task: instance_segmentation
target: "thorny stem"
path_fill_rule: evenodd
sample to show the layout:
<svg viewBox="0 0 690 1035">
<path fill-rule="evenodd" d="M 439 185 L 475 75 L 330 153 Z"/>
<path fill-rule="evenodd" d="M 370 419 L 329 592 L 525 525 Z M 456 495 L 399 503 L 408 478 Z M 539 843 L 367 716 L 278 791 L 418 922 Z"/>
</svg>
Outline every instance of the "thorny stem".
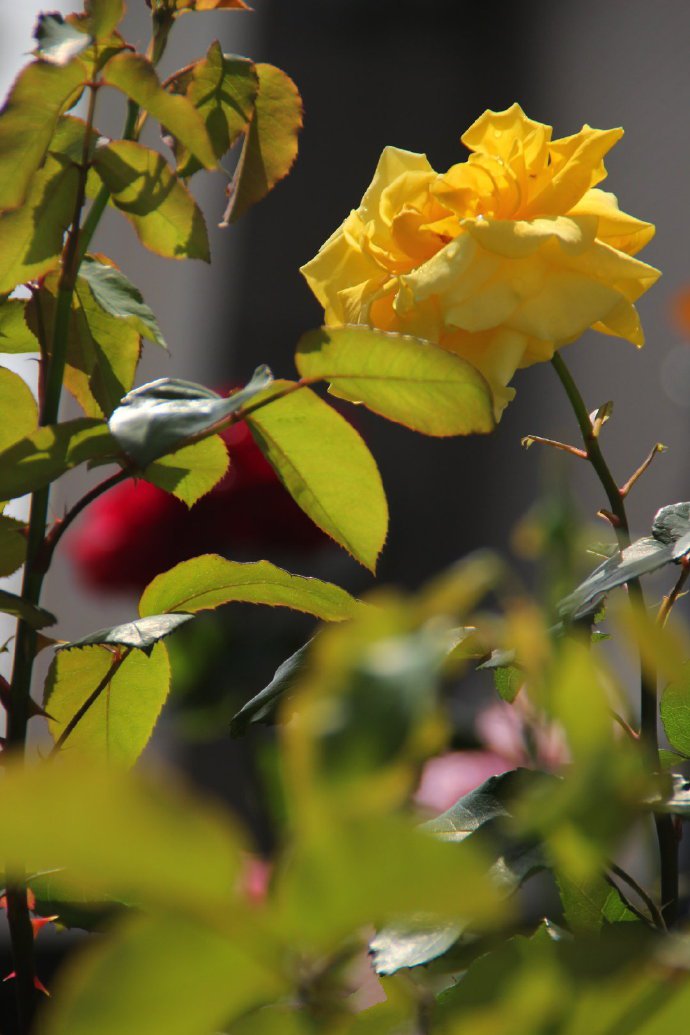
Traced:
<svg viewBox="0 0 690 1035">
<path fill-rule="evenodd" d="M 97 89 L 91 86 L 80 171 L 72 220 L 63 251 L 57 301 L 50 350 L 42 343 L 42 364 L 49 352 L 39 423 L 46 425 L 57 422 L 66 356 L 72 298 L 79 265 L 79 236 L 82 209 L 84 205 L 90 141 L 94 117 Z M 35 1005 L 35 969 L 33 936 L 28 905 L 25 873 L 21 865 L 13 862 L 7 884 L 8 917 L 17 984 L 17 1006 L 21 1033 L 29 1031 Z M 36 632 L 23 620 L 18 623 L 6 737 L 9 751 L 22 758 L 25 750 L 31 683 L 36 646 Z M 37 563 L 44 540 L 47 521 L 50 487 L 46 486 L 32 494 L 22 596 L 28 603 L 38 605 L 45 573 Z"/>
<path fill-rule="evenodd" d="M 54 552 L 61 538 L 78 515 L 100 496 L 132 475 L 129 469 L 122 469 L 94 487 L 82 497 L 69 509 L 63 518 L 55 523 L 50 532 L 46 535 L 41 556 L 41 565 L 46 571 L 50 566 Z"/>
<path fill-rule="evenodd" d="M 687 559 L 682 562 L 682 569 L 678 579 L 672 590 L 663 600 L 657 615 L 657 623 L 662 627 L 665 625 L 671 610 L 677 601 L 682 592 L 686 582 L 690 574 L 690 564 Z"/>
<path fill-rule="evenodd" d="M 605 460 L 586 407 L 578 388 L 559 352 L 553 355 L 552 364 L 565 390 L 579 425 L 588 459 L 595 471 L 605 492 L 615 521 L 614 526 L 620 550 L 626 549 L 630 542 L 629 526 L 624 501 L 624 493 L 617 485 Z M 661 902 L 664 919 L 669 926 L 676 920 L 678 901 L 678 842 L 672 816 L 659 814 L 655 820 L 660 856 Z M 659 770 L 657 722 L 657 675 L 647 663 L 641 665 L 640 698 L 640 742 L 651 769 L 655 772 Z M 649 620 L 642 589 L 638 578 L 627 583 L 633 608 L 645 620 Z"/>
</svg>

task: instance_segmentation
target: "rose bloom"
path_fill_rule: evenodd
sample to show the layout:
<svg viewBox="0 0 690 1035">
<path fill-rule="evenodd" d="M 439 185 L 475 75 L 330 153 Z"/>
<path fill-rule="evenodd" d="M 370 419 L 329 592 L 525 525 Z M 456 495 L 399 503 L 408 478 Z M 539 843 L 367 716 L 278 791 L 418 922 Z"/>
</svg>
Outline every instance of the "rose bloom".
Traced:
<svg viewBox="0 0 690 1035">
<path fill-rule="evenodd" d="M 442 174 L 436 173 L 424 155 L 387 146 L 380 159 L 374 177 L 361 202 L 301 272 L 325 310 L 326 325 L 360 324 L 426 339 L 468 360 L 483 374 L 492 389 L 496 420 L 515 393 L 508 385 L 517 369 L 550 359 L 556 350 L 591 328 L 642 345 L 645 339 L 634 303 L 658 278 L 660 272 L 633 257 L 654 235 L 654 227 L 619 210 L 616 197 L 596 187 L 607 175 L 602 159 L 624 133 L 622 129 L 598 130 L 585 125 L 579 133 L 552 141 L 552 128 L 529 119 L 516 103 L 504 112 L 486 111 L 461 138 L 471 155 Z"/>
<path fill-rule="evenodd" d="M 83 582 L 99 591 L 141 591 L 154 576 L 180 562 L 206 552 L 239 555 L 310 552 L 322 548 L 329 540 L 292 499 L 255 443 L 245 421 L 238 422 L 222 433 L 230 455 L 230 469 L 215 488 L 190 508 L 170 494 L 143 480 L 127 481 L 104 494 L 91 505 L 66 539 L 67 550 Z"/>
</svg>

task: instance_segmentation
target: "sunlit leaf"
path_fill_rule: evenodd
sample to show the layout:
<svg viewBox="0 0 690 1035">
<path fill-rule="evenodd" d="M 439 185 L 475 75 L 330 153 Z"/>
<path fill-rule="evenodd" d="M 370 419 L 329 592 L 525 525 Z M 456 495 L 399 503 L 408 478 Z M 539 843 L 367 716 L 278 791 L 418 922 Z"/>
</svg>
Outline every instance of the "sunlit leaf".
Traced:
<svg viewBox="0 0 690 1035">
<path fill-rule="evenodd" d="M 117 267 L 104 264 L 94 257 L 86 255 L 80 267 L 80 278 L 86 281 L 95 300 L 106 313 L 124 320 L 142 336 L 163 347 L 167 347 L 153 312 L 145 302 L 140 292 Z"/>
<path fill-rule="evenodd" d="M 99 40 L 110 36 L 124 16 L 125 10 L 124 0 L 85 0 L 85 17 L 83 21 L 84 27 Z"/>
<path fill-rule="evenodd" d="M 575 620 L 593 613 L 601 601 L 609 591 L 645 574 L 652 572 L 673 561 L 673 544 L 665 544 L 650 536 L 638 540 L 602 564 L 571 594 L 559 603 L 559 615 Z"/>
<path fill-rule="evenodd" d="M 71 222 L 74 212 L 74 199 L 79 175 L 76 167 L 70 164 L 63 164 L 50 154 L 44 165 L 31 179 L 24 204 L 20 208 L 0 214 L 0 237 L 3 246 L 0 252 L 0 294 L 9 293 L 18 285 L 37 278 L 58 267 L 64 232 Z M 0 175 L 2 170 L 2 162 L 0 158 Z"/>
<path fill-rule="evenodd" d="M 302 125 L 302 102 L 296 86 L 286 74 L 272 65 L 258 63 L 255 67 L 259 80 L 259 91 L 256 99 L 254 112 L 233 179 L 228 191 L 230 200 L 223 217 L 224 225 L 235 221 L 253 205 L 265 197 L 274 186 L 288 174 L 297 154 L 297 137 Z"/>
<path fill-rule="evenodd" d="M 217 159 L 203 120 L 191 102 L 185 97 L 173 94 L 162 88 L 153 65 L 144 56 L 126 51 L 116 55 L 106 64 L 102 72 L 103 81 L 117 88 L 156 119 L 188 149 L 203 166 L 210 169 L 217 167 Z"/>
<path fill-rule="evenodd" d="M 243 602 L 287 607 L 308 613 L 326 621 L 344 621 L 364 609 L 364 605 L 335 584 L 291 574 L 267 561 L 241 563 L 213 554 L 207 554 L 180 563 L 170 570 L 155 577 L 145 590 L 140 600 L 139 611 L 142 616 L 175 612 L 195 612 L 212 609 L 230 602 Z"/>
<path fill-rule="evenodd" d="M 231 148 L 241 134 L 245 132 L 251 120 L 258 89 L 258 79 L 253 64 L 246 59 L 223 55 L 220 45 L 216 40 L 210 47 L 205 58 L 195 63 L 188 75 L 176 83 L 176 90 L 184 89 L 187 97 L 203 119 L 216 155 L 219 159 Z M 184 176 L 190 176 L 200 168 L 198 161 L 184 147 L 178 157 L 178 172 Z"/>
<path fill-rule="evenodd" d="M 249 1010 L 288 992 L 288 985 L 276 972 L 261 964 L 247 942 L 250 933 L 240 927 L 233 938 L 201 925 L 175 916 L 139 917 L 122 922 L 101 944 L 92 945 L 88 954 L 80 957 L 62 974 L 52 1009 L 46 1012 L 45 1035 L 118 1035 L 128 1031 L 141 1035 L 202 1035 L 226 1029 L 226 1024 Z"/>
<path fill-rule="evenodd" d="M 131 652 L 75 727 L 65 742 L 62 751 L 81 756 L 98 756 L 123 766 L 133 765 L 148 742 L 168 693 L 170 684 L 170 668 L 166 650 L 162 644 L 151 645 L 150 657 L 143 649 Z M 48 724 L 52 736 L 56 741 L 67 725 L 107 676 L 117 657 L 113 650 L 100 644 L 56 653 L 46 680 L 44 706 L 51 716 Z"/>
<path fill-rule="evenodd" d="M 630 908 L 617 887 L 598 874 L 588 881 L 579 883 L 557 872 L 556 876 L 567 926 L 575 934 L 599 932 L 606 923 L 639 922 L 640 918 Z"/>
<path fill-rule="evenodd" d="M 202 213 L 190 193 L 169 167 L 161 155 L 136 143 L 125 141 L 116 141 L 97 148 L 94 158 L 94 167 L 110 192 L 113 204 L 130 220 L 141 242 L 155 253 L 171 259 L 194 258 L 210 261 L 207 231 Z"/>
<path fill-rule="evenodd" d="M 407 969 L 427 964 L 443 955 L 457 942 L 462 930 L 459 925 L 451 923 L 413 927 L 408 925 L 391 925 L 381 931 L 371 940 L 369 947 L 376 972 L 380 975 L 391 975 L 402 969 Z"/>
<path fill-rule="evenodd" d="M 271 371 L 263 365 L 256 370 L 250 382 L 242 389 L 226 398 L 201 385 L 176 379 L 163 378 L 137 388 L 122 399 L 121 404 L 112 414 L 109 424 L 111 432 L 126 454 L 142 468 L 177 448 L 188 440 L 202 435 L 217 424 L 237 412 L 272 381 Z"/>
<path fill-rule="evenodd" d="M 87 48 L 92 42 L 89 36 L 70 25 L 58 11 L 50 14 L 39 14 L 37 23 L 33 35 L 37 42 L 37 50 L 40 57 L 53 64 L 63 66 Z"/>
<path fill-rule="evenodd" d="M 492 431 L 494 425 L 491 392 L 482 375 L 466 361 L 429 343 L 408 336 L 391 334 L 362 327 L 324 328 L 306 334 L 297 346 L 296 363 L 300 374 L 307 378 L 319 378 L 330 382 L 332 394 L 353 402 L 362 402 L 376 413 L 425 434 L 443 436 Z"/>
<path fill-rule="evenodd" d="M 57 620 L 53 614 L 45 609 L 32 604 L 20 596 L 5 590 L 0 590 L 0 612 L 20 618 L 28 624 L 32 629 L 39 629 L 54 624 Z"/>
<path fill-rule="evenodd" d="M 90 758 L 87 770 L 82 759 L 63 751 L 57 761 L 24 768 L 9 767 L 3 780 L 3 806 L 8 813 L 0 831 L 0 850 L 4 858 L 23 858 L 32 872 L 55 870 L 55 883 L 68 892 L 71 888 L 85 894 L 104 894 L 127 901 L 157 904 L 167 910 L 173 902 L 178 914 L 209 913 L 228 904 L 241 867 L 236 834 L 218 810 L 187 794 L 168 776 L 157 785 Z M 76 656 L 79 652 L 67 652 L 62 657 Z"/>
<path fill-rule="evenodd" d="M 27 541 L 26 536 L 26 522 L 1 514 L 0 519 L 0 577 L 10 576 L 25 562 Z"/>
<path fill-rule="evenodd" d="M 16 372 L 0 366 L 0 453 L 4 452 L 14 443 L 35 431 L 38 425 L 38 407 L 33 394 L 26 383 Z"/>
<path fill-rule="evenodd" d="M 108 417 L 132 385 L 140 356 L 140 339 L 138 331 L 127 322 L 110 315 L 95 301 L 86 280 L 78 278 L 71 305 L 64 383 L 88 417 Z M 55 317 L 57 288 L 57 275 L 48 275 L 40 291 L 27 303 L 27 318 L 32 329 L 37 332 L 39 325 L 52 328 Z"/>
<path fill-rule="evenodd" d="M 35 431 L 12 445 L 0 454 L 0 498 L 8 500 L 36 490 L 52 482 L 67 470 L 87 461 L 114 459 L 120 455 L 117 445 L 104 422 L 85 418 L 39 428 Z"/>
<path fill-rule="evenodd" d="M 174 495 L 190 507 L 215 487 L 225 474 L 229 465 L 229 455 L 221 436 L 212 435 L 196 443 L 185 447 L 154 462 L 144 469 L 142 476 L 145 480 Z"/>
<path fill-rule="evenodd" d="M 38 169 L 45 155 L 59 116 L 86 78 L 86 68 L 77 58 L 64 65 L 51 64 L 45 61 L 34 61 L 22 70 L 13 85 L 0 115 L 0 210 L 15 209 L 23 203 L 29 190 L 31 178 Z"/>
<path fill-rule="evenodd" d="M 9 298 L 0 303 L 0 353 L 15 353 L 38 352 L 40 347 L 38 340 L 29 328 L 25 319 L 26 303 L 25 299 Z"/>
<path fill-rule="evenodd" d="M 97 631 L 79 639 L 61 644 L 58 649 L 60 651 L 96 645 L 117 646 L 135 648 L 149 655 L 157 642 L 170 634 L 191 619 L 191 614 L 168 614 L 154 615 Z"/>
<path fill-rule="evenodd" d="M 370 570 L 374 570 L 387 533 L 388 513 L 386 498 L 376 463 L 359 433 L 338 413 L 308 388 L 301 388 L 273 401 L 250 413 L 247 420 L 255 440 L 287 489 L 298 504 L 317 525 Z M 261 399 L 287 389 L 291 383 L 279 381 Z"/>
</svg>

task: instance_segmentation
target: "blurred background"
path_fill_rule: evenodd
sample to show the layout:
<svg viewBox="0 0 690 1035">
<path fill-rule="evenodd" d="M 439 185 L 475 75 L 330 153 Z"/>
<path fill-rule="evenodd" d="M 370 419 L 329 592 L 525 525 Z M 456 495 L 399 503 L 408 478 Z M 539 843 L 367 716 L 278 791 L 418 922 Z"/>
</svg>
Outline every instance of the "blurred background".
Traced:
<svg viewBox="0 0 690 1035">
<path fill-rule="evenodd" d="M 209 224 L 213 264 L 167 262 L 142 249 L 124 219 L 109 211 L 93 247 L 117 261 L 157 314 L 171 355 L 147 344 L 138 382 L 173 375 L 221 387 L 245 381 L 259 363 L 268 362 L 277 376 L 294 376 L 292 356 L 299 335 L 321 322 L 321 310 L 297 272 L 361 198 L 385 144 L 426 153 L 437 170 L 464 159 L 460 135 L 486 108 L 503 109 L 517 99 L 530 117 L 554 126 L 554 136 L 570 135 L 586 122 L 601 129 L 622 125 L 626 136 L 607 158 L 608 182 L 624 210 L 656 224 L 658 234 L 640 257 L 663 270 L 663 280 L 638 304 L 648 343 L 639 354 L 630 344 L 591 333 L 564 353 L 590 408 L 614 398 L 616 411 L 605 432 L 605 453 L 622 483 L 658 440 L 669 446 L 629 498 L 633 532 L 645 535 L 658 506 L 690 497 L 690 319 L 685 332 L 675 316 L 679 294 L 690 285 L 690 141 L 686 115 L 690 98 L 690 5 L 639 0 L 588 0 L 484 5 L 454 0 L 256 0 L 253 11 L 199 14 L 180 19 L 161 67 L 163 75 L 201 55 L 217 37 L 225 51 L 276 64 L 294 79 L 304 99 L 305 117 L 298 159 L 288 178 L 234 227 L 218 229 L 225 203 L 223 178 L 202 172 L 192 182 Z M 391 507 L 391 531 L 379 568 L 380 580 L 412 587 L 476 547 L 515 548 L 514 529 L 544 486 L 561 484 L 558 458 L 520 447 L 529 432 L 576 442 L 577 430 L 553 370 L 545 363 L 516 375 L 517 396 L 492 437 L 442 440 L 424 438 L 357 410 L 351 415 L 379 462 Z M 195 524 L 147 493 L 107 498 L 64 538 L 44 602 L 63 616 L 56 635 L 72 638 L 135 615 L 137 587 L 175 561 L 181 544 L 195 536 L 196 552 L 213 549 L 239 560 L 264 557 L 298 572 L 332 579 L 359 593 L 375 580 L 293 514 L 246 441 L 235 441 L 238 476 Z M 307 637 L 310 624 L 292 615 L 238 608 L 195 624 L 194 636 L 176 645 L 176 706 L 164 720 L 152 748 L 183 763 L 198 780 L 230 799 L 253 820 L 260 845 L 270 844 L 270 828 L 248 774 L 261 764 L 243 743 L 230 745 L 223 732 L 236 705 L 266 684 L 278 663 Z M 39 2 L 0 0 L 0 84 L 5 92 L 32 46 L 31 32 Z M 569 492 L 565 515 L 591 519 L 603 500 L 590 468 L 565 457 Z M 148 10 L 143 0 L 129 0 L 123 35 L 143 49 L 148 39 Z M 52 500 L 55 516 L 84 491 L 84 474 L 70 474 Z M 100 132 L 119 133 L 122 114 L 114 98 L 96 115 Z M 521 536 L 516 546 L 538 556 L 543 539 Z M 251 515 L 261 512 L 277 519 L 257 527 Z M 78 5 L 51 0 L 47 7 L 67 12 Z M 29 360 L 21 370 L 29 380 L 35 375 Z M 146 546 L 132 553 L 137 534 Z"/>
</svg>

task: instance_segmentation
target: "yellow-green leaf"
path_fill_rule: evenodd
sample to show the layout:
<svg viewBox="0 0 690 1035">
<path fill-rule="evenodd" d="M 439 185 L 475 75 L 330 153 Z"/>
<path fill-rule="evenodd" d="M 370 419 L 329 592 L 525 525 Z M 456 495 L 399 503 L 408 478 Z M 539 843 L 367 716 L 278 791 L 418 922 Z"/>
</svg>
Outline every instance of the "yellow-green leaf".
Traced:
<svg viewBox="0 0 690 1035">
<path fill-rule="evenodd" d="M 25 202 L 20 208 L 0 214 L 0 294 L 9 293 L 18 285 L 39 277 L 58 267 L 64 232 L 71 222 L 79 173 L 75 166 L 60 162 L 50 154 L 44 164 L 31 180 Z"/>
<path fill-rule="evenodd" d="M 40 348 L 38 340 L 29 328 L 25 320 L 26 300 L 11 297 L 0 304 L 0 353 L 16 353 L 37 352 Z"/>
<path fill-rule="evenodd" d="M 323 379 L 331 384 L 331 393 L 353 402 L 361 402 L 376 413 L 425 434 L 436 436 L 458 435 L 491 431 L 494 426 L 491 390 L 483 376 L 468 362 L 432 344 L 412 337 L 382 332 L 365 327 L 354 326 L 339 328 L 323 328 L 306 334 L 299 343 L 296 358 L 296 366 L 303 377 Z"/>
<path fill-rule="evenodd" d="M 1 513 L 0 518 L 0 577 L 10 576 L 24 563 L 27 543 L 25 522 L 13 518 Z"/>
<path fill-rule="evenodd" d="M 299 505 L 315 523 L 369 569 L 374 570 L 387 533 L 388 511 L 386 499 L 376 462 L 358 432 L 337 412 L 308 388 L 302 388 L 252 411 L 247 418 L 253 436 L 285 486 Z M 259 398 L 267 398 L 285 389 L 290 382 L 276 382 Z"/>
<path fill-rule="evenodd" d="M 302 125 L 302 102 L 295 83 L 281 70 L 269 64 L 257 64 L 255 68 L 259 79 L 259 88 L 252 119 L 229 191 L 230 200 L 223 218 L 224 225 L 235 221 L 254 204 L 266 196 L 275 185 L 289 173 L 297 154 L 297 137 Z"/>
<path fill-rule="evenodd" d="M 107 313 L 94 299 L 87 281 L 79 277 L 73 297 L 70 316 L 66 366 L 64 384 L 89 417 L 109 417 L 122 398 L 132 388 L 141 350 L 139 333 L 131 324 Z M 27 303 L 27 317 L 33 330 L 37 331 L 39 318 L 44 327 L 52 327 L 55 314 L 57 286 L 57 276 L 50 275 L 39 292 Z"/>
<path fill-rule="evenodd" d="M 177 15 L 194 11 L 230 10 L 249 9 L 248 5 L 242 0 L 172 0 L 170 5 Z"/>
<path fill-rule="evenodd" d="M 84 16 L 74 16 L 80 19 L 85 29 L 99 40 L 108 38 L 124 16 L 125 10 L 124 0 L 86 0 Z"/>
<path fill-rule="evenodd" d="M 102 73 L 104 82 L 120 90 L 157 120 L 177 139 L 187 148 L 204 167 L 211 169 L 217 167 L 217 160 L 203 120 L 191 102 L 185 97 L 170 93 L 162 87 L 152 64 L 143 55 L 123 52 L 113 57 L 105 66 Z"/>
<path fill-rule="evenodd" d="M 154 578 L 142 594 L 138 612 L 143 616 L 173 612 L 195 612 L 212 609 L 231 602 L 242 602 L 287 607 L 313 615 L 325 621 L 341 621 L 351 618 L 365 606 L 337 585 L 316 579 L 294 575 L 266 561 L 244 563 L 228 560 L 216 554 L 207 554 L 181 563 Z"/>
<path fill-rule="evenodd" d="M 21 768 L 8 764 L 3 780 L 3 808 L 8 811 L 0 831 L 0 850 L 3 858 L 22 858 L 30 871 L 55 871 L 54 880 L 58 887 L 169 908 L 172 901 L 179 913 L 208 915 L 232 902 L 232 891 L 240 871 L 239 838 L 218 810 L 183 792 L 169 777 L 156 784 L 92 758 L 86 768 L 83 757 L 62 752 L 56 761 Z"/>
<path fill-rule="evenodd" d="M 165 348 L 167 347 L 153 312 L 145 302 L 140 292 L 117 267 L 104 264 L 92 256 L 86 255 L 80 267 L 80 277 L 86 281 L 94 298 L 107 313 L 126 321 L 142 336 Z"/>
<path fill-rule="evenodd" d="M 23 69 L 15 81 L 0 115 L 0 210 L 15 209 L 24 202 L 32 177 L 40 165 L 45 155 L 59 117 L 86 78 L 86 69 L 78 58 L 65 64 L 57 65 L 42 61 L 34 61 Z"/>
<path fill-rule="evenodd" d="M 141 242 L 153 252 L 172 259 L 195 258 L 210 261 L 208 238 L 203 215 L 188 190 L 176 176 L 160 154 L 133 142 L 119 141 L 97 148 L 94 158 L 94 164 L 97 172 L 111 193 L 113 203 L 132 223 Z"/>
<path fill-rule="evenodd" d="M 0 453 L 0 499 L 7 500 L 23 495 L 49 484 L 66 471 L 82 463 L 93 460 L 106 461 L 111 458 L 114 462 L 121 454 L 104 421 L 85 418 L 39 428 L 11 445 Z"/>
<path fill-rule="evenodd" d="M 8 369 L 0 367 L 0 451 L 4 451 L 14 443 L 32 433 L 38 427 L 38 411 L 36 401 L 29 387 L 19 375 Z"/>
<path fill-rule="evenodd" d="M 233 937 L 177 916 L 132 916 L 110 933 L 108 938 L 90 947 L 87 956 L 80 954 L 60 977 L 54 1003 L 45 1015 L 43 1035 L 123 1035 L 124 1031 L 139 1035 L 202 1035 L 227 1029 L 235 1018 L 288 993 L 287 979 L 278 977 L 278 968 L 270 969 L 259 961 L 248 926 L 235 921 Z"/>
<path fill-rule="evenodd" d="M 170 681 L 170 667 L 165 645 L 157 643 L 149 656 L 141 650 L 132 650 L 70 734 L 61 750 L 77 755 L 97 756 L 123 766 L 132 766 L 147 744 L 169 691 Z M 68 723 L 109 674 L 117 657 L 114 651 L 105 646 L 95 645 L 56 653 L 46 680 L 44 704 L 51 717 L 48 724 L 54 740 L 58 739 Z"/>
<path fill-rule="evenodd" d="M 252 117 L 258 89 L 258 78 L 253 64 L 246 59 L 232 56 L 224 56 L 219 43 L 215 41 L 210 47 L 205 58 L 197 62 L 183 81 L 176 84 L 178 90 L 184 88 L 188 99 L 204 120 L 215 154 L 219 158 L 231 148 L 242 132 L 246 131 Z M 200 168 L 198 161 L 185 147 L 178 157 L 178 172 L 184 176 L 190 176 Z"/>
<path fill-rule="evenodd" d="M 223 440 L 216 434 L 161 458 L 147 467 L 143 474 L 145 480 L 174 495 L 190 507 L 214 488 L 226 473 L 229 463 L 229 456 Z"/>
</svg>

